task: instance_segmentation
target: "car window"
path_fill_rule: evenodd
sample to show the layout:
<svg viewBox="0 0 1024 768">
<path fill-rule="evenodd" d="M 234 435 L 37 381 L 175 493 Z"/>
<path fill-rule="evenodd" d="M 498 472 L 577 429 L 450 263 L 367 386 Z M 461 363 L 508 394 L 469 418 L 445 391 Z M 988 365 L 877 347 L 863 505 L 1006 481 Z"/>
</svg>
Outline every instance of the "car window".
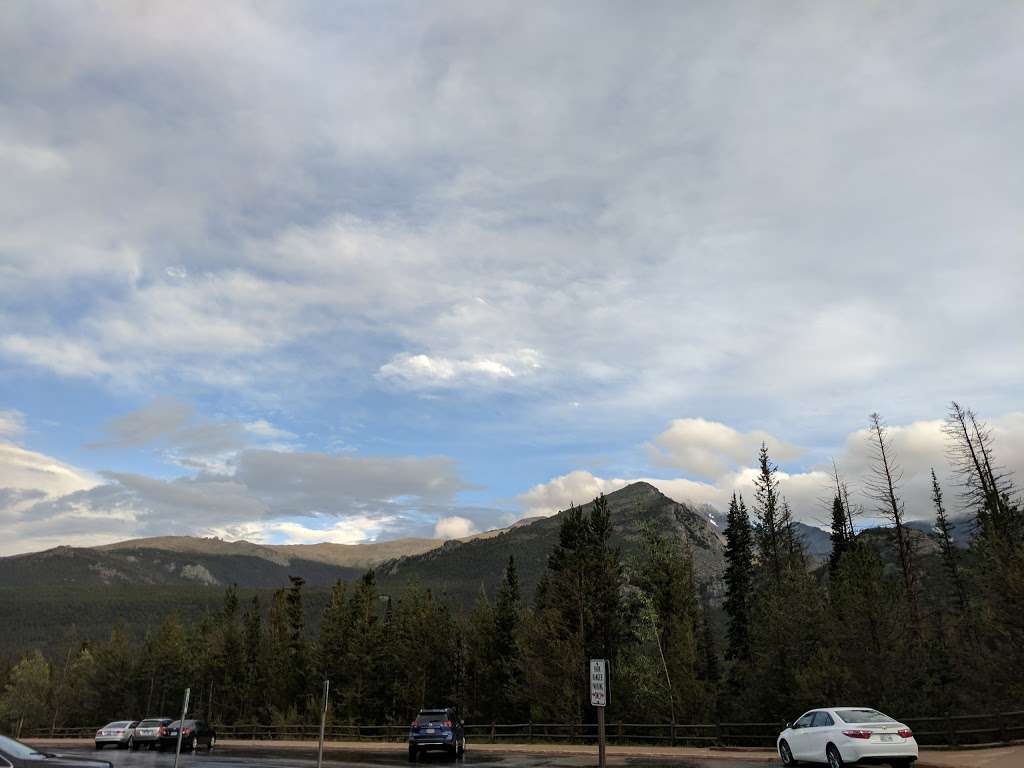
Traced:
<svg viewBox="0 0 1024 768">
<path fill-rule="evenodd" d="M 148 719 L 140 722 L 140 727 L 156 727 L 162 725 L 165 721 L 160 720 L 156 719 Z"/>
<path fill-rule="evenodd" d="M 18 759 L 30 759 L 41 754 L 29 746 L 5 736 L 0 736 L 0 750 Z"/>
<path fill-rule="evenodd" d="M 794 727 L 801 728 L 810 727 L 812 721 L 815 713 L 811 712 L 804 715 L 800 718 L 794 723 Z"/>
<path fill-rule="evenodd" d="M 844 722 L 853 724 L 860 723 L 870 723 L 893 722 L 892 718 L 877 711 L 872 709 L 848 709 L 846 710 L 838 710 L 836 713 Z"/>
<path fill-rule="evenodd" d="M 834 722 L 831 716 L 826 712 L 819 711 L 815 713 L 812 725 L 812 727 L 823 727 L 832 726 Z"/>
</svg>

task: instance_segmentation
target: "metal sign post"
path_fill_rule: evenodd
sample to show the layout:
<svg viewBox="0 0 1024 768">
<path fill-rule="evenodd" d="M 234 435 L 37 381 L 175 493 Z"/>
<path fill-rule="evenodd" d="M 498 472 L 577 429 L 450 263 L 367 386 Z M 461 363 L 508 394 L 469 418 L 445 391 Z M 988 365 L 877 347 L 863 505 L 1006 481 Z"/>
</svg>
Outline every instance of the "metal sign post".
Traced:
<svg viewBox="0 0 1024 768">
<path fill-rule="evenodd" d="M 181 716 L 179 720 L 178 729 L 178 736 L 177 740 L 173 766 L 177 768 L 180 753 L 185 720 L 188 708 L 190 696 L 190 688 L 186 688 Z"/>
<path fill-rule="evenodd" d="M 317 758 L 317 768 L 321 768 L 322 764 L 325 735 L 325 728 L 329 697 L 330 684 L 330 680 L 325 680 L 323 691 L 323 703 L 321 720 L 319 734 L 319 742 Z"/>
<path fill-rule="evenodd" d="M 591 705 L 597 708 L 598 726 L 599 768 L 606 768 L 605 712 L 608 699 L 608 686 L 607 663 L 606 659 L 590 659 L 590 683 Z"/>
</svg>

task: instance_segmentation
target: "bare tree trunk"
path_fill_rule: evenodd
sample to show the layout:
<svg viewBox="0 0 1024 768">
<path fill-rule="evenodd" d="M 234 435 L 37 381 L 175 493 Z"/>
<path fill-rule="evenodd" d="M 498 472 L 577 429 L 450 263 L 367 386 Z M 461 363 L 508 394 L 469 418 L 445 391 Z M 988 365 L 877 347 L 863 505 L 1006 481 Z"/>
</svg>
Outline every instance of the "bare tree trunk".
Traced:
<svg viewBox="0 0 1024 768">
<path fill-rule="evenodd" d="M 903 520 L 904 516 L 902 503 L 898 497 L 896 489 L 902 478 L 902 472 L 896 464 L 893 452 L 887 437 L 887 432 L 878 412 L 870 415 L 870 426 L 871 438 L 874 450 L 874 478 L 869 485 L 872 494 L 880 504 L 880 511 L 894 522 L 897 544 L 897 552 L 911 615 L 912 631 L 918 640 L 921 636 L 921 628 L 916 576 L 913 560 L 913 546 Z"/>
</svg>

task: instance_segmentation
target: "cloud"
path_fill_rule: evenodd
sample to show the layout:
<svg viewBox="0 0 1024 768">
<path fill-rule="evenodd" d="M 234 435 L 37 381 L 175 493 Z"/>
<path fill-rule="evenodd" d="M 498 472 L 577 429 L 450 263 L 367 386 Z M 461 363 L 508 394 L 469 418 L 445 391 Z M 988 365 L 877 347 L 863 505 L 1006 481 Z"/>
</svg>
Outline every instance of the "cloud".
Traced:
<svg viewBox="0 0 1024 768">
<path fill-rule="evenodd" d="M 441 539 L 456 539 L 468 537 L 478 530 L 472 520 L 459 516 L 450 516 L 441 518 L 437 522 L 434 529 L 435 537 Z"/>
<path fill-rule="evenodd" d="M 1014 318 L 1024 267 L 1017 255 L 1017 190 L 1003 169 L 1019 165 L 1021 149 L 1014 130 L 1022 53 L 1004 31 L 1017 28 L 1018 11 L 1007 7 L 965 27 L 962 8 L 907 7 L 883 19 L 856 3 L 781 14 L 726 3 L 670 14 L 657 4 L 625 16 L 611 5 L 587 10 L 568 4 L 527 22 L 511 3 L 473 14 L 460 5 L 426 6 L 397 19 L 383 6 L 339 26 L 306 9 L 244 5 L 212 10 L 187 2 L 137 15 L 105 7 L 86 19 L 41 2 L 5 18 L 0 66 L 12 87 L 0 143 L 12 180 L 0 201 L 4 320 L 0 352 L 14 366 L 149 392 L 171 382 L 250 397 L 280 395 L 282 383 L 347 380 L 354 387 L 532 389 L 526 414 L 542 425 L 550 403 L 586 402 L 592 413 L 643 419 L 666 410 L 750 418 L 765 401 L 775 403 L 767 432 L 778 433 L 813 401 L 847 419 L 868 401 L 907 403 L 905 418 L 921 418 L 951 379 L 970 394 L 1010 390 L 1024 375 L 1020 356 L 998 354 L 1023 340 Z M 711 470 L 730 453 L 685 459 Z M 35 67 L 37 50 L 58 50 L 52 67 Z M 1001 393 L 993 411 L 1008 410 L 1012 396 Z M 68 301 L 86 281 L 88 301 Z M 341 73 L 324 90 L 319 72 Z M 518 357 L 534 349 L 540 370 Z"/>
<path fill-rule="evenodd" d="M 57 497 L 97 485 L 100 480 L 88 472 L 72 466 L 47 455 L 29 450 L 12 443 L 0 442 L 0 488 L 17 490 L 36 494 L 41 493 L 48 497 Z"/>
<path fill-rule="evenodd" d="M 462 385 L 470 381 L 497 381 L 531 374 L 541 367 L 536 350 L 524 349 L 511 354 L 500 354 L 487 357 L 478 356 L 467 360 L 455 360 L 443 357 L 433 358 L 425 354 L 399 354 L 378 370 L 379 377 L 411 388 Z"/>
<path fill-rule="evenodd" d="M 676 420 L 648 446 L 650 455 L 655 462 L 664 466 L 671 466 L 707 478 L 715 478 L 727 471 L 748 462 L 756 456 L 762 444 L 766 444 L 772 456 L 778 461 L 784 462 L 800 457 L 802 450 L 779 440 L 763 431 L 742 433 L 724 424 L 699 418 L 683 418 Z"/>
<path fill-rule="evenodd" d="M 321 540 L 348 543 L 380 537 L 430 535 L 439 516 L 477 531 L 475 521 L 452 513 L 471 514 L 474 519 L 494 523 L 502 512 L 458 506 L 455 495 L 465 487 L 452 460 L 442 457 L 373 457 L 252 449 L 240 451 L 229 474 L 202 473 L 165 480 L 131 472 L 107 472 L 91 481 L 46 457 L 0 442 L 0 502 L 7 502 L 0 514 L 1 553 L 8 554 L 63 543 L 87 544 L 150 535 L 181 534 L 223 535 L 227 537 L 256 536 L 259 540 L 302 543 Z"/>
<path fill-rule="evenodd" d="M 0 410 L 0 439 L 5 438 L 17 438 L 25 431 L 25 419 L 24 414 L 19 411 L 11 409 L 12 410 Z"/>
<path fill-rule="evenodd" d="M 698 505 L 708 503 L 724 511 L 733 492 L 742 493 L 751 507 L 758 468 L 746 464 L 718 474 L 711 483 L 682 478 L 603 478 L 580 469 L 537 485 L 517 498 L 525 514 L 548 515 L 638 481 L 650 482 L 671 498 Z M 931 519 L 935 515 L 930 501 L 932 468 L 946 489 L 947 508 L 961 512 L 957 497 L 957 478 L 951 474 L 947 458 L 948 443 L 943 433 L 941 419 L 889 426 L 890 446 L 903 475 L 898 488 L 908 519 Z M 770 449 L 771 459 L 781 465 L 778 473 L 779 485 L 797 520 L 823 526 L 829 523 L 830 506 L 835 486 L 832 464 L 823 464 L 801 469 L 785 466 L 802 453 L 775 440 L 782 449 L 777 452 Z M 725 464 L 717 456 L 739 443 L 770 438 L 756 433 L 742 435 L 727 426 L 698 419 L 676 420 L 656 441 L 669 434 L 669 450 L 682 432 L 687 435 L 679 467 L 721 469 Z M 872 525 L 886 522 L 876 503 L 868 496 L 866 487 L 871 471 L 871 443 L 867 427 L 850 433 L 835 459 L 841 475 L 850 488 L 852 500 L 860 512 L 860 525 Z M 1024 468 L 1024 413 L 1014 412 L 990 420 L 999 463 L 1011 471 Z M 743 456 L 737 448 L 736 460 Z"/>
</svg>

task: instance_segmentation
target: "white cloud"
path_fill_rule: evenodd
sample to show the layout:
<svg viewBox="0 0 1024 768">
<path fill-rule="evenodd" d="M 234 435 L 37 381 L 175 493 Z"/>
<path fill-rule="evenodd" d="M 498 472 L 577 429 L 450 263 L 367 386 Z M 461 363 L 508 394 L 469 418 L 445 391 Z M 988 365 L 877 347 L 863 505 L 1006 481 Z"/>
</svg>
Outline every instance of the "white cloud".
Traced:
<svg viewBox="0 0 1024 768">
<path fill-rule="evenodd" d="M 17 410 L 11 409 L 9 410 L 0 410 L 0 439 L 5 438 L 17 438 L 25 431 L 25 419 L 24 414 Z"/>
<path fill-rule="evenodd" d="M 251 433 L 260 437 L 279 440 L 290 440 L 296 438 L 297 435 L 287 430 L 275 426 L 264 419 L 260 419 L 244 424 L 245 428 Z"/>
<path fill-rule="evenodd" d="M 537 485 L 517 498 L 526 515 L 552 514 L 571 505 L 589 502 L 600 493 L 609 493 L 637 480 L 651 483 L 672 499 L 695 504 L 709 503 L 723 511 L 733 492 L 744 494 L 749 507 L 753 501 L 756 466 L 742 465 L 717 475 L 711 483 L 682 478 L 601 478 L 581 469 Z M 890 445 L 903 474 L 899 489 L 908 519 L 930 519 L 935 515 L 930 500 L 932 467 L 945 487 L 947 508 L 959 512 L 955 478 L 950 471 L 946 455 L 948 444 L 941 429 L 941 419 L 889 426 Z M 788 461 L 801 454 L 797 449 L 769 450 L 772 459 L 781 465 L 778 475 L 781 491 L 789 502 L 796 519 L 812 524 L 827 525 L 835 483 L 831 464 L 801 469 L 786 469 Z M 697 420 L 675 420 L 673 428 L 683 422 L 686 439 L 679 467 L 720 469 L 724 464 L 716 456 L 738 443 L 769 438 L 758 433 L 741 434 L 725 425 Z M 863 512 L 862 522 L 869 525 L 882 521 L 874 501 L 865 494 L 871 466 L 871 448 L 868 430 L 864 428 L 848 434 L 844 448 L 835 458 L 843 480 L 848 483 L 854 504 Z M 1014 412 L 991 420 L 998 462 L 1011 471 L 1024 469 L 1024 413 Z M 658 440 L 669 434 L 671 447 L 682 432 L 669 428 Z M 737 450 L 737 460 L 743 455 Z"/>
<path fill-rule="evenodd" d="M 656 463 L 677 468 L 707 478 L 715 478 L 727 471 L 751 461 L 764 443 L 776 461 L 784 462 L 800 457 L 802 450 L 779 440 L 765 432 L 758 430 L 742 433 L 722 423 L 698 418 L 684 418 L 674 420 L 667 429 L 657 437 L 649 448 L 650 455 Z"/>
<path fill-rule="evenodd" d="M 572 504 L 585 504 L 602 493 L 608 493 L 626 486 L 630 481 L 619 479 L 604 479 L 596 476 L 585 470 L 577 470 L 562 476 L 556 477 L 545 483 L 537 484 L 517 498 L 528 516 L 543 515 L 548 516 L 567 508 Z"/>
<path fill-rule="evenodd" d="M 410 388 L 460 385 L 469 381 L 510 379 L 534 372 L 541 367 L 537 351 L 530 349 L 523 349 L 511 354 L 500 354 L 489 357 L 480 356 L 465 360 L 458 360 L 421 354 L 399 354 L 380 368 L 378 374 L 382 379 L 394 381 Z"/>
<path fill-rule="evenodd" d="M 464 538 L 478 531 L 473 521 L 461 516 L 448 516 L 438 520 L 434 529 L 435 537 L 441 539 L 455 539 Z"/>
<path fill-rule="evenodd" d="M 1021 147 L 1013 128 L 1023 54 L 1004 30 L 1017 29 L 1020 12 L 1007 7 L 963 28 L 963 8 L 904 7 L 883 20 L 856 3 L 781 14 L 722 3 L 671 14 L 654 5 L 624 17 L 612 7 L 561 6 L 527 22 L 511 3 L 479 14 L 460 6 L 425 6 L 397 20 L 382 6 L 340 28 L 286 7 L 248 6 L 208 9 L 190 3 L 137 15 L 106 7 L 86 19 L 45 5 L 5 17 L 0 68 L 18 88 L 4 115 L 3 155 L 19 176 L 0 197 L 1 290 L 6 298 L 37 297 L 33 312 L 6 315 L 0 353 L 15 364 L 145 389 L 176 378 L 198 386 L 266 394 L 283 371 L 416 388 L 490 385 L 547 387 L 552 402 L 583 401 L 594 413 L 710 412 L 709 399 L 750 414 L 753 396 L 775 402 L 773 434 L 814 401 L 847 415 L 866 401 L 908 403 L 906 418 L 920 417 L 954 376 L 969 397 L 1021 381 L 1024 362 L 998 351 L 1019 347 L 1021 329 L 1012 322 L 1024 274 L 1017 252 L 1017 190 L 1003 168 L 1019 166 Z M 528 377 L 519 349 L 534 349 L 544 367 Z M 68 302 L 84 276 L 91 281 L 89 302 Z M 59 50 L 50 67 L 36 66 L 36 50 Z M 112 88 L 82 90 L 80 82 L 111 82 Z M 324 71 L 337 73 L 329 90 L 320 87 Z"/>
<path fill-rule="evenodd" d="M 0 489 L 12 489 L 38 492 L 49 498 L 59 497 L 76 491 L 93 487 L 99 483 L 99 479 L 88 472 L 72 466 L 47 455 L 29 450 L 15 444 L 0 441 Z"/>
</svg>

